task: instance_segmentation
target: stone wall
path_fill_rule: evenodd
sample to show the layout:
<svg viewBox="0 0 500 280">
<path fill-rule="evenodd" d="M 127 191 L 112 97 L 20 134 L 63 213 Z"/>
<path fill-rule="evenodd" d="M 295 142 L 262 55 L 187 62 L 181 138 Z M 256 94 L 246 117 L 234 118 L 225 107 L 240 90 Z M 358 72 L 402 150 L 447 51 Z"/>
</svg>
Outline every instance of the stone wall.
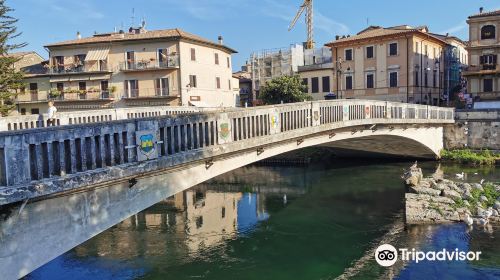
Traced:
<svg viewBox="0 0 500 280">
<path fill-rule="evenodd" d="M 445 126 L 444 133 L 444 148 L 449 149 L 469 148 L 472 149 L 487 149 L 499 151 L 500 149 L 500 110 L 460 110 L 455 113 L 456 123 Z"/>
</svg>

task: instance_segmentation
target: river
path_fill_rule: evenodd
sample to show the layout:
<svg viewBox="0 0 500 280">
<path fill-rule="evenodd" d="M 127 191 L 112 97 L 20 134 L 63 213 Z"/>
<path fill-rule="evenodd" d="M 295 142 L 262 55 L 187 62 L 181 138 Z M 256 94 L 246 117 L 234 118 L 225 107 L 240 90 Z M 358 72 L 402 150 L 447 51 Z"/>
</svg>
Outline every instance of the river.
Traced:
<svg viewBox="0 0 500 280">
<path fill-rule="evenodd" d="M 403 227 L 404 189 L 400 179 L 403 168 L 408 167 L 410 162 L 361 161 L 324 162 L 303 167 L 277 167 L 249 166 L 228 173 L 169 198 L 131 217 L 57 258 L 28 275 L 26 279 L 277 279 L 388 279 L 500 279 L 500 227 L 476 228 L 468 230 L 463 224 Z M 459 249 L 482 251 L 481 260 L 476 262 L 444 262 L 398 263 L 389 269 L 378 266 L 372 256 L 374 248 L 382 242 L 392 244 L 396 247 L 421 248 L 426 250 Z M 443 172 L 450 176 L 463 170 L 468 174 L 466 180 L 476 182 L 482 179 L 500 181 L 498 168 L 470 168 L 442 165 Z M 425 175 L 435 171 L 437 162 L 421 163 Z"/>
</svg>

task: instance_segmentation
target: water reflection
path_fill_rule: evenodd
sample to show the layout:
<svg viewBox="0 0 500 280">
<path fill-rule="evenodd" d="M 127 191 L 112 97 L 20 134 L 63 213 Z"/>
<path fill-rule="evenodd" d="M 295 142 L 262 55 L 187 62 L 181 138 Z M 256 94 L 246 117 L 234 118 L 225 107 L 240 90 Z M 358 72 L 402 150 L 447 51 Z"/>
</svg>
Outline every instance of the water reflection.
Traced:
<svg viewBox="0 0 500 280">
<path fill-rule="evenodd" d="M 34 272 L 28 278 L 33 279 L 188 279 L 196 278 L 218 279 L 332 279 L 347 271 L 350 278 L 366 279 L 399 277 L 404 280 L 419 272 L 420 266 L 416 267 L 409 263 L 400 263 L 389 270 L 383 269 L 374 262 L 370 250 L 381 241 L 417 248 L 429 246 L 465 244 L 473 249 L 479 246 L 488 256 L 484 262 L 459 269 L 485 271 L 499 265 L 498 230 L 488 233 L 483 231 L 467 233 L 463 228 L 452 228 L 452 232 L 441 227 L 423 226 L 412 227 L 405 231 L 402 225 L 402 215 L 404 191 L 399 176 L 408 163 L 356 164 L 342 163 L 338 165 L 324 165 L 305 168 L 288 168 L 252 167 L 242 168 L 218 177 L 211 181 L 175 195 L 129 218 Z M 427 175 L 436 169 L 435 163 L 424 163 L 423 168 Z M 446 267 L 429 267 L 420 275 L 428 275 L 431 270 L 444 271 Z M 449 234 L 451 241 L 443 243 Z M 484 176 L 498 176 L 487 172 Z M 282 200 L 286 194 L 287 204 Z"/>
</svg>

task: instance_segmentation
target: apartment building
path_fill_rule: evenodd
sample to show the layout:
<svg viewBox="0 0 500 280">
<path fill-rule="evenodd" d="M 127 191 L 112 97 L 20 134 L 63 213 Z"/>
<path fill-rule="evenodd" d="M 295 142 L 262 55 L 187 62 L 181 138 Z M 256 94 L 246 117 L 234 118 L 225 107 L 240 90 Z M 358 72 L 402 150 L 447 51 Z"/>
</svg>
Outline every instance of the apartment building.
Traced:
<svg viewBox="0 0 500 280">
<path fill-rule="evenodd" d="M 335 59 L 335 76 L 333 90 L 342 98 L 361 98 L 414 103 L 440 105 L 444 100 L 444 75 L 445 69 L 444 52 L 448 43 L 439 37 L 431 34 L 426 26 L 416 27 L 402 25 L 387 28 L 376 26 L 371 26 L 352 36 L 337 37 L 335 41 L 325 44 L 332 49 L 332 55 Z"/>
<path fill-rule="evenodd" d="M 179 29 L 154 30 L 148 31 L 144 25 L 138 28 L 130 28 L 127 32 L 121 31 L 94 35 L 83 39 L 79 33 L 76 39 L 50 44 L 45 46 L 49 53 L 49 61 L 45 67 L 45 72 L 31 77 L 34 90 L 30 90 L 29 100 L 25 100 L 28 96 L 20 97 L 19 108 L 27 112 L 37 106 L 39 110 L 45 110 L 46 102 L 40 105 L 40 101 L 55 100 L 59 111 L 95 109 L 110 107 L 150 106 L 180 105 L 185 106 L 212 106 L 234 107 L 237 101 L 238 87 L 233 80 L 231 55 L 237 52 L 224 45 L 221 36 L 217 43 Z"/>
<path fill-rule="evenodd" d="M 334 75 L 332 55 L 330 48 L 326 47 L 322 47 L 324 48 L 308 49 L 304 50 L 304 66 L 298 66 L 298 75 L 302 78 L 303 84 L 307 86 L 307 93 L 311 95 L 314 100 L 321 100 L 325 99 L 325 95 L 329 94 L 332 90 Z"/>
<path fill-rule="evenodd" d="M 500 10 L 486 12 L 481 8 L 479 13 L 468 17 L 469 33 L 470 42 L 467 48 L 470 58 L 468 68 L 464 75 L 467 79 L 468 93 L 476 100 L 500 100 L 500 67 L 498 63 L 498 58 L 500 54 Z"/>
</svg>

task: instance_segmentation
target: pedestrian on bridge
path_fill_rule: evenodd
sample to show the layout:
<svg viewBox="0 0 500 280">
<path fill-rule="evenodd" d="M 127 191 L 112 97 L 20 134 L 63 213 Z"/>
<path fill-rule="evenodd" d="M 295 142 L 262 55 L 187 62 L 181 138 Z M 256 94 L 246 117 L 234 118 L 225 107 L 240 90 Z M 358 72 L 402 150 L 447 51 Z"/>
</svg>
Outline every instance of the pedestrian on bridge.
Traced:
<svg viewBox="0 0 500 280">
<path fill-rule="evenodd" d="M 55 126 L 56 124 L 56 117 L 57 109 L 54 105 L 54 102 L 49 100 L 48 105 L 47 115 L 48 114 L 47 126 Z"/>
</svg>

